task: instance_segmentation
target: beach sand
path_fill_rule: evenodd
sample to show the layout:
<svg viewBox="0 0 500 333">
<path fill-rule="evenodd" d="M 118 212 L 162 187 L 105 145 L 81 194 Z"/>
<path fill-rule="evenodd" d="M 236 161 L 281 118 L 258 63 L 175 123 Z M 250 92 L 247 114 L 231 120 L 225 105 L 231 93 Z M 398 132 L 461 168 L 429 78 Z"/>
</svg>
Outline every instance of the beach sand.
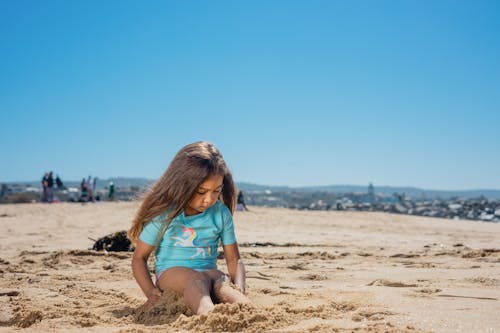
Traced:
<svg viewBox="0 0 500 333">
<path fill-rule="evenodd" d="M 247 269 L 247 293 L 253 304 L 235 305 L 217 305 L 212 314 L 199 316 L 192 316 L 177 295 L 166 292 L 161 303 L 148 312 L 140 307 L 145 300 L 131 273 L 130 265 L 131 253 L 108 253 L 89 251 L 95 239 L 116 231 L 128 229 L 139 202 L 122 203 L 70 204 L 24 204 L 0 206 L 0 332 L 220 332 L 224 331 L 275 332 L 500 332 L 500 224 L 439 219 L 379 213 L 298 211 L 286 209 L 251 207 L 249 212 L 236 212 L 234 219 L 241 253 Z M 219 260 L 219 268 L 226 270 L 224 260 Z"/>
</svg>

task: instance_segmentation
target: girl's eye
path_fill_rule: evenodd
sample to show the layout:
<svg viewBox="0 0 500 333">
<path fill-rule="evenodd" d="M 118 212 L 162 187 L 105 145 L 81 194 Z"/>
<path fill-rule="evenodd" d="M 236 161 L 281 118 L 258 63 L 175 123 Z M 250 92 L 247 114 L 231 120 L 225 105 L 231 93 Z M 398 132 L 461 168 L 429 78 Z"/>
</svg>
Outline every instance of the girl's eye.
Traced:
<svg viewBox="0 0 500 333">
<path fill-rule="evenodd" d="M 199 195 L 203 195 L 209 192 L 214 193 L 212 194 L 220 195 L 222 193 L 222 189 L 218 190 L 210 191 L 205 191 L 201 190 L 200 192 L 200 190 L 196 192 Z"/>
</svg>

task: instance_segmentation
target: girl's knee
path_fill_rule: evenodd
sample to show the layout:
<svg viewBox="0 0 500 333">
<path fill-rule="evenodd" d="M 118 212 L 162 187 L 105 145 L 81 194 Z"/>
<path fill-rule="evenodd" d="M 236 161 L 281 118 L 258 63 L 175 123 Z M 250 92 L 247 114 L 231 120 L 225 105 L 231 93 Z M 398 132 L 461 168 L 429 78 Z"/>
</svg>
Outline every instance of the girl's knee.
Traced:
<svg viewBox="0 0 500 333">
<path fill-rule="evenodd" d="M 170 269 L 169 269 L 162 273 L 158 282 L 161 289 L 172 289 L 178 292 L 182 293 L 195 281 L 202 281 L 209 280 L 209 278 L 206 274 L 191 269 L 180 267 L 175 267 Z"/>
<path fill-rule="evenodd" d="M 247 303 L 251 301 L 238 289 L 231 283 L 229 277 L 224 275 L 216 281 L 214 281 L 213 292 L 217 302 L 224 303 Z"/>
<path fill-rule="evenodd" d="M 213 310 L 214 304 L 210 296 L 211 288 L 211 278 L 207 274 L 201 273 L 196 273 L 191 275 L 188 281 L 186 281 L 184 292 L 184 298 L 187 305 L 192 309 L 194 313 L 199 314 L 204 314 L 209 312 Z"/>
</svg>

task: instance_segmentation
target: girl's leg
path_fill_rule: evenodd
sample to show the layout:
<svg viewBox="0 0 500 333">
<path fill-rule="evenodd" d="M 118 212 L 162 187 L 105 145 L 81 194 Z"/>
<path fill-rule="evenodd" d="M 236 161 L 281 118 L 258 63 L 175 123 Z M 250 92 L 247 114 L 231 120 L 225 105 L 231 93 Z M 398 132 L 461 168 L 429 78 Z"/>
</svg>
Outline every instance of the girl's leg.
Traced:
<svg viewBox="0 0 500 333">
<path fill-rule="evenodd" d="M 233 287 L 230 282 L 230 278 L 222 272 L 218 270 L 211 270 L 204 272 L 209 275 L 213 282 L 213 292 L 219 302 L 224 303 L 245 303 L 250 302 L 248 298 L 239 290 Z"/>
<path fill-rule="evenodd" d="M 174 267 L 167 270 L 162 273 L 158 282 L 157 282 L 160 289 L 164 289 L 168 288 L 183 294 L 187 306 L 196 314 L 204 314 L 209 312 L 215 307 L 210 296 L 210 292 L 212 287 L 212 279 L 208 274 L 183 267 Z"/>
</svg>

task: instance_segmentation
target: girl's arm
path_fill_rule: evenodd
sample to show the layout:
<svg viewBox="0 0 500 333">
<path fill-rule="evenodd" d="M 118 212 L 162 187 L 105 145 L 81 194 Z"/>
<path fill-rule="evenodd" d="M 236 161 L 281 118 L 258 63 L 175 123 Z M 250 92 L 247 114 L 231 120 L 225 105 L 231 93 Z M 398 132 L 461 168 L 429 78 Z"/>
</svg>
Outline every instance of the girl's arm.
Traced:
<svg viewBox="0 0 500 333">
<path fill-rule="evenodd" d="M 132 259 L 132 268 L 133 274 L 142 291 L 148 299 L 146 303 L 147 306 L 151 306 L 155 304 L 161 295 L 161 291 L 154 285 L 149 272 L 147 265 L 147 261 L 154 247 L 139 240 L 138 240 Z"/>
<path fill-rule="evenodd" d="M 224 253 L 229 274 L 233 283 L 237 282 L 236 281 L 236 275 L 237 271 L 238 261 L 240 257 L 239 251 L 237 243 L 232 244 L 228 245 L 223 245 Z"/>
</svg>

